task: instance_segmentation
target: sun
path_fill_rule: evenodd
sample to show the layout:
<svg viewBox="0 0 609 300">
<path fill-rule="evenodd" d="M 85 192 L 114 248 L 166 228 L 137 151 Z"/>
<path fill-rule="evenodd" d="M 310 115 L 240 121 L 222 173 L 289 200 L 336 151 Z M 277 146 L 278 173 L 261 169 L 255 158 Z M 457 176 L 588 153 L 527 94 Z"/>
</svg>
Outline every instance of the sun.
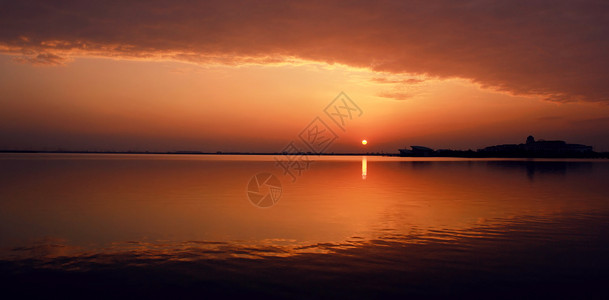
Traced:
<svg viewBox="0 0 609 300">
<path fill-rule="evenodd" d="M 368 143 L 366 139 L 365 139 L 364 140 L 363 139 L 361 143 L 363 144 L 361 145 L 366 145 Z"/>
</svg>

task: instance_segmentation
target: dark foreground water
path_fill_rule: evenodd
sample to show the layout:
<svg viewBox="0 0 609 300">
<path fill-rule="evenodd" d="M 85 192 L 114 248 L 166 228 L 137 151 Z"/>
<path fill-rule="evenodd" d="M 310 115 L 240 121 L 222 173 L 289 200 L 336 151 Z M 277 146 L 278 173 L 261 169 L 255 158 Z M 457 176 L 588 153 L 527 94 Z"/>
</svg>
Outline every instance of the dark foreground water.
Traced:
<svg viewBox="0 0 609 300">
<path fill-rule="evenodd" d="M 281 165 L 285 157 L 247 156 L 0 154 L 0 287 L 3 294 L 48 297 L 76 296 L 90 298 L 156 297 L 221 298 L 242 296 L 250 298 L 369 298 L 381 296 L 435 298 L 471 297 L 476 298 L 609 298 L 609 161 L 576 160 L 505 160 L 407 159 L 368 157 L 311 157 L 312 163 Z"/>
</svg>

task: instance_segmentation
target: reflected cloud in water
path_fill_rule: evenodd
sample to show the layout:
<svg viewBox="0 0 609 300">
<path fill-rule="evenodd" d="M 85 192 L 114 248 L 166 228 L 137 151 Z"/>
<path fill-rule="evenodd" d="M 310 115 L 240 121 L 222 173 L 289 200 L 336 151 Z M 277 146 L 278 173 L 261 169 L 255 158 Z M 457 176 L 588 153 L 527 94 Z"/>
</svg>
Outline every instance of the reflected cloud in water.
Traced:
<svg viewBox="0 0 609 300">
<path fill-rule="evenodd" d="M 283 187 L 281 200 L 268 209 L 259 209 L 249 202 L 245 185 L 253 172 L 275 172 L 273 157 L 225 156 L 84 155 L 60 156 L 13 155 L 0 157 L 0 265 L 8 276 L 17 272 L 78 272 L 102 281 L 117 277 L 117 269 L 134 275 L 133 280 L 149 281 L 149 274 L 162 274 L 164 284 L 173 284 L 172 277 L 182 278 L 190 290 L 206 281 L 207 292 L 214 285 L 235 287 L 231 292 L 247 294 L 259 290 L 242 282 L 251 282 L 284 288 L 286 298 L 297 295 L 298 288 L 283 278 L 294 276 L 321 288 L 334 281 L 346 295 L 357 296 L 362 287 L 347 274 L 357 274 L 362 281 L 377 284 L 376 291 L 391 295 L 413 294 L 436 295 L 448 292 L 437 279 L 438 274 L 457 282 L 462 292 L 484 280 L 508 283 L 515 278 L 525 278 L 519 272 L 550 282 L 569 281 L 571 270 L 578 270 L 577 283 L 609 268 L 605 254 L 609 248 L 607 219 L 609 215 L 608 188 L 603 182 L 609 173 L 609 164 L 603 161 L 506 161 L 386 158 L 382 157 L 319 157 L 312 168 L 295 183 L 277 173 Z M 276 280 L 259 274 L 284 274 Z M 99 275 L 100 270 L 115 270 L 109 275 Z M 83 286 L 96 289 L 87 281 Z"/>
</svg>

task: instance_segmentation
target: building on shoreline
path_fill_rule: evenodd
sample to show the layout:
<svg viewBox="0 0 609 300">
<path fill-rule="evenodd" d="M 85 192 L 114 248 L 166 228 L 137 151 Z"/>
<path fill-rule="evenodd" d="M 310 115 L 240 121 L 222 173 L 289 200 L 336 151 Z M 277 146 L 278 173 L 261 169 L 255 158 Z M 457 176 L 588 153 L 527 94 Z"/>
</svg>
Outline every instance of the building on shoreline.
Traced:
<svg viewBox="0 0 609 300">
<path fill-rule="evenodd" d="M 400 155 L 403 156 L 424 157 L 430 156 L 434 156 L 435 152 L 437 152 L 432 149 L 427 147 L 421 146 L 411 146 L 411 149 L 397 149 L 400 151 Z"/>
<path fill-rule="evenodd" d="M 517 144 L 505 144 L 490 146 L 476 151 L 468 150 L 467 151 L 446 149 L 436 150 L 422 146 L 411 146 L 411 149 L 399 149 L 400 156 L 417 157 L 526 157 L 550 158 L 583 157 L 605 157 L 600 154 L 593 151 L 593 147 L 580 144 L 569 144 L 564 141 L 556 140 L 555 141 L 535 140 L 533 136 L 528 136 L 525 143 Z"/>
<path fill-rule="evenodd" d="M 480 149 L 476 152 L 486 154 L 501 154 L 513 156 L 551 156 L 574 155 L 579 155 L 591 153 L 593 152 L 593 147 L 579 144 L 569 144 L 564 141 L 557 140 L 555 141 L 535 140 L 533 136 L 528 136 L 524 144 L 505 144 L 492 146 Z"/>
</svg>

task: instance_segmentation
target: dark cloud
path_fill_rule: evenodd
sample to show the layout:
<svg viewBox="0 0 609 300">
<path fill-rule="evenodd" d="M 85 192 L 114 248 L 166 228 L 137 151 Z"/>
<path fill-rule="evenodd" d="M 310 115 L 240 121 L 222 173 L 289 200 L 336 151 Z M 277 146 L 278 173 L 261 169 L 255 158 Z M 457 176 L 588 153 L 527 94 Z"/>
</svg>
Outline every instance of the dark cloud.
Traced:
<svg viewBox="0 0 609 300">
<path fill-rule="evenodd" d="M 233 64 L 248 62 L 271 62 L 287 58 L 297 58 L 332 63 L 339 63 L 393 73 L 413 73 L 442 78 L 467 78 L 484 86 L 517 94 L 541 95 L 553 101 L 609 101 L 609 1 L 527 0 L 501 1 L 279 1 L 88 1 L 66 0 L 61 1 L 23 0 L 0 2 L 0 51 L 18 54 L 34 52 L 22 58 L 33 62 L 56 61 L 51 55 L 62 57 L 78 54 L 138 58 L 147 57 Z"/>
</svg>

